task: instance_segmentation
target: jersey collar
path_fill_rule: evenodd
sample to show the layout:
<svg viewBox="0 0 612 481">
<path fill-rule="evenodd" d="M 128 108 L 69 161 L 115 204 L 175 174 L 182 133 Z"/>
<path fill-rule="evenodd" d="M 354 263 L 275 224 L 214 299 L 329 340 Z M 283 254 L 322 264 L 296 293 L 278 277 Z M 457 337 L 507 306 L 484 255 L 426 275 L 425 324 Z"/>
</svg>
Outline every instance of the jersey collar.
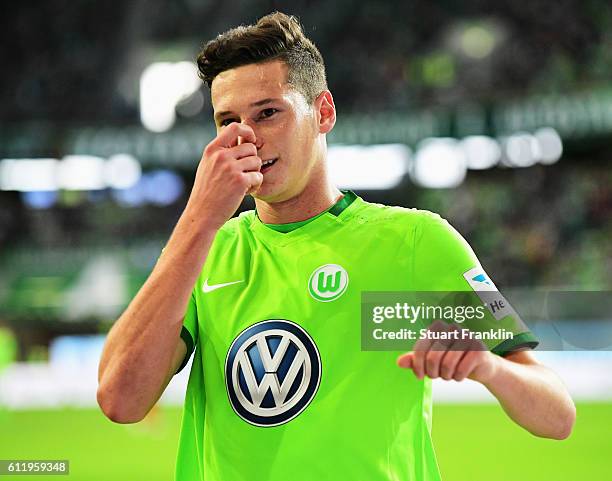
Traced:
<svg viewBox="0 0 612 481">
<path fill-rule="evenodd" d="M 277 232 L 286 233 L 293 231 L 307 224 L 327 213 L 337 217 L 357 198 L 356 194 L 350 190 L 340 190 L 345 195 L 329 208 L 322 212 L 310 218 L 301 221 L 282 224 L 269 224 L 261 222 L 256 210 L 255 213 L 258 222 L 264 226 Z"/>
</svg>

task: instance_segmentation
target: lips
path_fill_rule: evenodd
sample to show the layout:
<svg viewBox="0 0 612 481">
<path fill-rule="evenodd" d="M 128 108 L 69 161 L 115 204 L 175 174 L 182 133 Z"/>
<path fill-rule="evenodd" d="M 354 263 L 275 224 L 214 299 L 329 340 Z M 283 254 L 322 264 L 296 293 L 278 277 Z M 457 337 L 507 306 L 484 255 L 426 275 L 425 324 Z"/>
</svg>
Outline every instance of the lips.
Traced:
<svg viewBox="0 0 612 481">
<path fill-rule="evenodd" d="M 260 171 L 261 173 L 265 173 L 267 171 L 277 162 L 278 158 L 273 158 L 275 159 L 270 159 L 263 162 Z"/>
</svg>

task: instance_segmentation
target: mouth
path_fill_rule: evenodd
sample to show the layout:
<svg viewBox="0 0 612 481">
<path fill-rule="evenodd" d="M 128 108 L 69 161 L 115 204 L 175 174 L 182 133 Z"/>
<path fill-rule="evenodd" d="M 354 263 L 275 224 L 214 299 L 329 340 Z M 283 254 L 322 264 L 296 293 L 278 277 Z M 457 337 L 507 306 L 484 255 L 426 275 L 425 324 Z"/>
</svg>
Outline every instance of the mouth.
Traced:
<svg viewBox="0 0 612 481">
<path fill-rule="evenodd" d="M 270 159 L 263 162 L 261 167 L 260 171 L 262 174 L 266 172 L 271 169 L 273 165 L 277 162 L 278 158 L 273 158 L 275 159 Z"/>
</svg>

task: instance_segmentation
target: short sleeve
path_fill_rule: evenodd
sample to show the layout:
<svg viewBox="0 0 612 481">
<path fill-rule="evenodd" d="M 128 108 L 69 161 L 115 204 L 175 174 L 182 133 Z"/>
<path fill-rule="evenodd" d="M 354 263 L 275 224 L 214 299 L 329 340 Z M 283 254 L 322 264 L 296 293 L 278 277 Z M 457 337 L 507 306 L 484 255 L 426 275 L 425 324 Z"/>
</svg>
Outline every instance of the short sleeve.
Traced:
<svg viewBox="0 0 612 481">
<path fill-rule="evenodd" d="M 484 315 L 482 319 L 467 321 L 463 325 L 473 331 L 492 333 L 492 338 L 482 340 L 493 353 L 503 356 L 520 349 L 537 347 L 539 342 L 510 304 L 499 291 L 492 280 L 484 270 L 474 252 L 468 243 L 447 221 L 436 214 L 425 212 L 421 221 L 417 226 L 414 234 L 413 281 L 414 291 L 472 292 L 471 298 L 484 307 Z"/>
<path fill-rule="evenodd" d="M 179 368 L 175 374 L 179 372 L 184 368 L 193 352 L 198 339 L 198 324 L 196 302 L 193 293 L 190 297 L 189 302 L 184 317 L 180 335 L 187 347 L 187 352 Z"/>
<path fill-rule="evenodd" d="M 422 211 L 421 222 L 417 223 L 414 235 L 413 280 L 416 290 L 425 291 L 464 291 L 469 287 L 466 283 L 462 274 L 479 263 L 478 259 L 465 239 L 444 219 L 438 215 L 427 211 Z"/>
</svg>

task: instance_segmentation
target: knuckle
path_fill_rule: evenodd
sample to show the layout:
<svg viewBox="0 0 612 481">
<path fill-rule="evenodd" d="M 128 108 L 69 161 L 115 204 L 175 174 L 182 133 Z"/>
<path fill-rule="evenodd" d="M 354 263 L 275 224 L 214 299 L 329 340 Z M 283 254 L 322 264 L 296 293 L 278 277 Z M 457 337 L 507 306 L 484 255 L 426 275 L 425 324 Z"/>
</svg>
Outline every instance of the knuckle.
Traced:
<svg viewBox="0 0 612 481">
<path fill-rule="evenodd" d="M 217 150 L 208 155 L 208 159 L 210 163 L 216 165 L 220 163 L 222 163 L 222 158 L 223 152 L 218 150 Z"/>
<path fill-rule="evenodd" d="M 204 156 L 210 156 L 215 150 L 215 148 L 214 141 L 212 141 L 206 145 L 203 152 Z"/>
<path fill-rule="evenodd" d="M 251 155 L 256 156 L 257 154 L 257 150 L 256 146 L 252 143 L 249 143 L 244 145 L 248 146 L 248 151 Z"/>
<path fill-rule="evenodd" d="M 215 162 L 217 157 L 217 151 L 216 151 L 212 148 L 206 148 L 203 153 L 201 160 L 202 161 L 210 163 L 211 162 Z"/>
<path fill-rule="evenodd" d="M 442 346 L 438 344 L 439 345 L 436 345 L 432 346 L 432 350 L 429 351 L 429 353 L 428 357 L 433 360 L 437 362 L 442 358 L 446 351 L 446 349 Z"/>
<path fill-rule="evenodd" d="M 432 372 L 436 369 L 437 365 L 437 364 L 436 360 L 429 358 L 426 361 L 426 366 L 428 371 Z"/>
<path fill-rule="evenodd" d="M 424 355 L 423 351 L 414 351 L 413 360 L 413 364 L 417 367 L 421 367 L 424 363 Z"/>
<path fill-rule="evenodd" d="M 218 152 L 217 157 L 220 162 L 227 163 L 232 157 L 232 152 L 228 149 L 223 149 L 222 151 Z"/>
<path fill-rule="evenodd" d="M 245 182 L 243 177 L 241 173 L 237 171 L 234 171 L 230 173 L 229 177 L 231 182 L 238 185 L 242 185 Z"/>
<path fill-rule="evenodd" d="M 233 171 L 231 163 L 227 162 L 220 161 L 218 167 L 222 174 L 227 175 L 231 175 Z"/>
</svg>

